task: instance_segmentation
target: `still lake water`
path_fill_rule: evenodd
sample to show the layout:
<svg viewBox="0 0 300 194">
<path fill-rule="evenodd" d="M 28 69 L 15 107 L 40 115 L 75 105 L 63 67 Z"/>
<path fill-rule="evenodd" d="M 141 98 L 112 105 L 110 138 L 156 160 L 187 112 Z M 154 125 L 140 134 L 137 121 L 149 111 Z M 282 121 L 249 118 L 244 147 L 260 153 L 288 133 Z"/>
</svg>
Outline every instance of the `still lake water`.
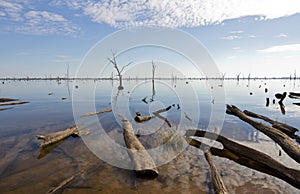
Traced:
<svg viewBox="0 0 300 194">
<path fill-rule="evenodd" d="M 300 128 L 300 106 L 291 104 L 300 100 L 287 98 L 284 100 L 285 114 L 282 113 L 277 103 L 273 104 L 274 94 L 280 92 L 300 92 L 300 80 L 239 80 L 230 80 L 220 81 L 214 86 L 209 85 L 206 80 L 156 80 L 154 89 L 151 80 L 123 80 L 124 90 L 117 91 L 117 81 L 46 81 L 39 81 L 6 81 L 0 87 L 0 98 L 15 98 L 21 101 L 27 101 L 31 103 L 21 105 L 9 106 L 13 109 L 0 111 L 0 193 L 44 193 L 75 174 L 75 179 L 57 193 L 206 193 L 212 193 L 212 187 L 208 165 L 201 151 L 192 147 L 186 148 L 180 155 L 164 164 L 158 165 L 159 175 L 155 180 L 146 180 L 135 177 L 134 171 L 116 167 L 100 159 L 90 151 L 83 140 L 93 136 L 97 127 L 90 123 L 84 128 L 91 133 L 85 137 L 77 138 L 71 137 L 48 149 L 41 151 L 36 135 L 52 133 L 76 125 L 82 114 L 112 107 L 114 113 L 104 113 L 97 116 L 98 120 L 108 135 L 123 147 L 122 131 L 118 114 L 124 114 L 131 122 L 135 130 L 141 129 L 142 138 L 161 132 L 156 129 L 169 131 L 168 126 L 159 127 L 165 123 L 156 118 L 145 123 L 136 123 L 133 119 L 136 111 L 144 115 L 148 115 L 157 110 L 171 105 L 172 107 L 168 112 L 163 114 L 172 124 L 172 130 L 198 128 L 212 130 L 224 121 L 221 134 L 241 144 L 254 148 L 271 156 L 278 161 L 291 168 L 300 169 L 300 165 L 293 161 L 270 139 L 247 124 L 232 115 L 225 115 L 225 104 L 232 104 L 238 106 L 242 110 L 246 109 L 269 117 L 273 119 Z M 257 171 L 245 167 L 223 158 L 214 157 L 215 164 L 219 171 L 226 186 L 230 193 L 247 193 L 255 191 L 259 193 L 299 193 L 298 189 L 281 180 Z M 218 93 L 214 96 L 211 91 L 225 91 L 225 97 Z M 266 107 L 266 98 L 270 98 L 270 105 Z M 144 138 L 145 142 L 151 144 L 151 139 Z M 186 114 L 192 120 L 186 119 Z M 84 119 L 78 123 L 85 123 Z M 282 156 L 278 154 L 280 149 Z M 146 97 L 145 102 L 141 100 Z M 214 110 L 217 114 L 213 115 Z"/>
</svg>

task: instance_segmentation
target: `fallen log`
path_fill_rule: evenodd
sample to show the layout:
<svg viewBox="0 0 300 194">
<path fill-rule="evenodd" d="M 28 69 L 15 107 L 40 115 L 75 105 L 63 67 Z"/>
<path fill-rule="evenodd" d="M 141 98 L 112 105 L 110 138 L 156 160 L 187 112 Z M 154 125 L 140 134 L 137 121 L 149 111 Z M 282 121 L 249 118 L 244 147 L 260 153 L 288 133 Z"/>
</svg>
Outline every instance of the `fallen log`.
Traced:
<svg viewBox="0 0 300 194">
<path fill-rule="evenodd" d="M 126 146 L 128 148 L 127 151 L 132 161 L 134 166 L 134 170 L 139 177 L 144 178 L 154 178 L 158 176 L 158 171 L 155 164 L 153 160 L 147 151 L 135 135 L 133 130 L 132 125 L 127 119 L 123 118 L 122 121 L 123 134 Z"/>
<path fill-rule="evenodd" d="M 250 111 L 246 110 L 242 111 L 248 116 L 255 118 L 258 118 L 263 120 L 273 125 L 271 126 L 277 129 L 278 129 L 286 134 L 292 138 L 295 138 L 295 133 L 296 131 L 297 133 L 298 129 L 289 125 L 276 121 L 273 120 L 267 117 Z"/>
<path fill-rule="evenodd" d="M 4 98 L 0 98 L 0 101 L 1 103 L 4 102 L 17 101 L 18 99 Z"/>
<path fill-rule="evenodd" d="M 221 178 L 219 173 L 218 173 L 217 169 L 214 164 L 213 161 L 212 155 L 210 151 L 209 150 L 204 153 L 206 160 L 208 163 L 210 167 L 212 181 L 215 191 L 215 193 L 220 194 L 228 194 L 228 192 Z"/>
<path fill-rule="evenodd" d="M 49 145 L 53 144 L 59 141 L 69 137 L 70 136 L 74 135 L 75 136 L 79 136 L 78 127 L 76 126 L 69 128 L 65 130 L 56 132 L 50 134 L 44 135 L 37 135 L 38 140 L 39 139 L 43 139 L 45 141 L 41 143 L 40 144 L 41 147 L 45 147 Z"/>
<path fill-rule="evenodd" d="M 300 163 L 300 147 L 287 135 L 278 129 L 270 126 L 268 126 L 260 122 L 253 120 L 238 108 L 234 106 L 227 105 L 227 108 L 226 113 L 229 114 L 239 117 L 243 121 L 248 123 L 269 137 L 281 146 L 284 151 L 292 158 L 299 163 Z"/>
<path fill-rule="evenodd" d="M 1 111 L 12 109 L 13 108 L 0 108 L 0 112 Z"/>
<path fill-rule="evenodd" d="M 289 92 L 289 97 L 295 99 L 300 99 L 300 93 L 293 92 Z"/>
<path fill-rule="evenodd" d="M 0 104 L 0 106 L 6 106 L 19 105 L 28 103 L 30 102 L 13 102 L 9 103 L 4 103 Z"/>
<path fill-rule="evenodd" d="M 153 118 L 153 117 L 148 115 L 144 116 L 141 115 L 140 112 L 136 112 L 136 117 L 133 119 L 137 122 L 142 122 L 147 121 Z"/>
<path fill-rule="evenodd" d="M 80 116 L 81 117 L 85 117 L 99 114 L 107 112 L 112 112 L 112 109 L 110 108 L 108 108 L 97 112 L 87 113 Z"/>
<path fill-rule="evenodd" d="M 226 158 L 231 160 L 239 164 L 250 168 L 270 175 L 278 178 L 290 184 L 299 189 L 300 189 L 300 171 L 298 170 L 289 168 L 275 160 L 271 157 L 263 153 L 256 150 L 240 144 L 228 139 L 225 137 L 211 132 L 200 130 L 187 130 L 185 134 L 187 138 L 186 139 L 189 145 L 202 149 L 204 151 L 210 150 L 213 155 Z M 211 147 L 202 142 L 190 137 L 202 137 L 206 138 L 220 142 L 224 147 L 221 149 L 215 147 Z"/>
</svg>

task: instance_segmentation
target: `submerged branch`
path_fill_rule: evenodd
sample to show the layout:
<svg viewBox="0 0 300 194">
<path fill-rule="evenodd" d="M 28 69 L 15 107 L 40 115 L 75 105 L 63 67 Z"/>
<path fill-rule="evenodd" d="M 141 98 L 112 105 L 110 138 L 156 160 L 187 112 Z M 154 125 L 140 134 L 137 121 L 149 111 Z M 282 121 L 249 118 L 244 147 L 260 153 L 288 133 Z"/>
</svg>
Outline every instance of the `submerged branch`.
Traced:
<svg viewBox="0 0 300 194">
<path fill-rule="evenodd" d="M 112 112 L 112 109 L 110 108 L 108 108 L 97 112 L 87 113 L 80 116 L 81 117 L 85 117 L 99 114 L 107 112 Z"/>
</svg>

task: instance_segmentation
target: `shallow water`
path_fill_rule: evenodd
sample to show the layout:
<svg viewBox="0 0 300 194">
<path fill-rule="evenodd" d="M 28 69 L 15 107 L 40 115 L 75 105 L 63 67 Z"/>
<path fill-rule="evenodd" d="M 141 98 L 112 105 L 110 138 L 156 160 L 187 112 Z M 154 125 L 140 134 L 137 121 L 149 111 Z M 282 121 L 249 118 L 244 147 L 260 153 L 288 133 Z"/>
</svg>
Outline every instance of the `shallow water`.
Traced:
<svg viewBox="0 0 300 194">
<path fill-rule="evenodd" d="M 109 137 L 120 146 L 124 146 L 124 142 L 118 114 L 125 115 L 131 122 L 136 133 L 140 128 L 141 140 L 145 147 L 158 147 L 172 133 L 190 128 L 198 128 L 212 130 L 216 127 L 221 128 L 220 124 L 225 116 L 221 134 L 238 142 L 266 153 L 290 168 L 300 169 L 300 165 L 288 157 L 280 147 L 267 137 L 250 126 L 233 116 L 225 115 L 225 104 L 233 104 L 241 108 L 265 115 L 273 119 L 300 128 L 300 107 L 292 104 L 300 100 L 288 98 L 284 99 L 285 115 L 280 109 L 277 103 L 273 104 L 274 94 L 280 92 L 300 92 L 299 80 L 242 80 L 238 82 L 234 80 L 216 81 L 212 85 L 205 80 L 155 80 L 154 91 L 151 80 L 123 80 L 124 90 L 120 91 L 116 89 L 118 85 L 117 81 L 93 81 L 6 81 L 0 87 L 0 97 L 16 98 L 30 103 L 21 105 L 9 106 L 13 108 L 0 112 L 0 193 L 44 193 L 68 178 L 75 175 L 74 180 L 60 190 L 59 193 L 172 193 L 209 193 L 213 192 L 208 166 L 201 151 L 191 147 L 186 148 L 174 159 L 166 163 L 162 163 L 158 168 L 160 174 L 155 180 L 146 180 L 137 178 L 132 170 L 124 169 L 113 166 L 103 158 L 99 159 L 86 145 L 87 140 L 97 148 L 98 127 L 98 122 Z M 254 190 L 260 193 L 296 193 L 300 190 L 279 179 L 242 166 L 224 158 L 214 157 L 215 164 L 219 171 L 226 186 L 230 193 L 248 193 Z M 71 137 L 44 150 L 40 149 L 39 145 L 41 141 L 36 139 L 37 134 L 46 134 L 65 129 L 76 124 L 85 124 L 84 129 L 90 131 L 89 135 L 79 138 Z M 148 115 L 155 111 L 171 105 L 171 109 L 162 115 L 168 118 L 172 125 L 171 129 L 161 120 L 156 118 L 145 123 L 137 123 L 132 119 L 137 111 L 144 115 Z M 95 110 L 100 110 L 113 107 L 113 113 L 105 113 L 95 116 L 96 120 L 80 118 L 80 115 Z M 107 149 L 105 154 L 114 156 L 113 150 Z M 267 97 L 270 98 L 270 106 L 265 106 Z M 277 156 L 280 149 L 283 156 Z M 185 118 L 186 113 L 192 121 Z M 146 97 L 146 103 L 141 100 Z M 224 89 L 225 96 L 221 96 Z M 212 115 L 216 110 L 217 114 Z"/>
</svg>

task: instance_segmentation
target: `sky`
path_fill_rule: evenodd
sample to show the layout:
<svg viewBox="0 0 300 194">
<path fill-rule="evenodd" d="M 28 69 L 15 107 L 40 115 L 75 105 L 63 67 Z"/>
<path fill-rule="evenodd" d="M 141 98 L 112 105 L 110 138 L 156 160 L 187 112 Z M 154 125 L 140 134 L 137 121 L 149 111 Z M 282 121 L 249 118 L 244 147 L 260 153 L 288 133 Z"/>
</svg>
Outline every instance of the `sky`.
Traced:
<svg viewBox="0 0 300 194">
<path fill-rule="evenodd" d="M 101 40 L 110 35 L 123 29 L 144 28 L 150 27 L 179 29 L 193 36 L 207 49 L 220 71 L 228 77 L 241 73 L 246 78 L 250 72 L 251 77 L 274 77 L 289 76 L 295 72 L 300 76 L 300 0 L 185 0 L 174 0 L 170 1 L 162 0 L 131 0 L 127 1 L 117 0 L 106 1 L 80 0 L 0 0 L 0 77 L 61 77 L 65 76 L 68 63 L 70 68 L 70 76 L 75 76 L 78 69 L 84 58 L 93 47 Z M 123 64 L 127 64 L 127 61 L 119 61 Z M 107 48 L 111 50 L 115 48 Z"/>
</svg>

